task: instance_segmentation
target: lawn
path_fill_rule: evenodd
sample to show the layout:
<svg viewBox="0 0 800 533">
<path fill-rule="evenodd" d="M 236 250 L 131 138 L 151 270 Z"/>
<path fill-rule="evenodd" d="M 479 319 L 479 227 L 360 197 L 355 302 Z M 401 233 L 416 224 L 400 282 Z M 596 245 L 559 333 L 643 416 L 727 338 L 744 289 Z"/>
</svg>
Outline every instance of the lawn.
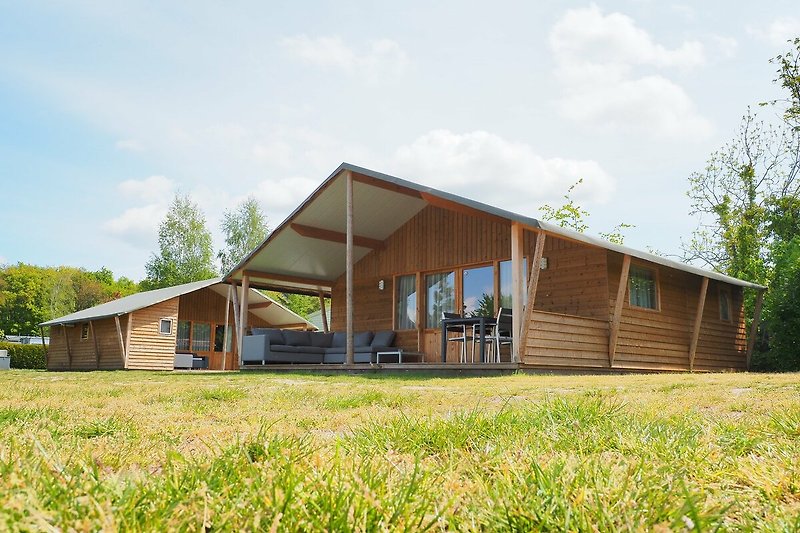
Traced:
<svg viewBox="0 0 800 533">
<path fill-rule="evenodd" d="M 352 376 L 114 372 L 98 373 L 56 373 L 13 371 L 0 373 L 0 529 L 23 530 L 336 530 L 714 530 L 800 530 L 800 374 L 625 375 L 619 376 L 514 376 L 474 378 Z"/>
</svg>

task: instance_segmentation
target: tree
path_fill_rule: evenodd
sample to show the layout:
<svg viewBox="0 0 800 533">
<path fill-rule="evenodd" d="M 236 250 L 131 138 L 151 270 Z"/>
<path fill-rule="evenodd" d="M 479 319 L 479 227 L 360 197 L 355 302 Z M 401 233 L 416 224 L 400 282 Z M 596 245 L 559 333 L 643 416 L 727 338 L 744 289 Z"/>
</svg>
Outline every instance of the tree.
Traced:
<svg viewBox="0 0 800 533">
<path fill-rule="evenodd" d="M 146 279 L 141 282 L 144 289 L 153 289 L 207 279 L 216 276 L 213 260 L 212 238 L 207 228 L 204 214 L 188 195 L 176 194 L 168 212 L 159 227 L 159 255 L 153 254 L 146 265 Z"/>
<path fill-rule="evenodd" d="M 541 206 L 542 215 L 542 219 L 546 221 L 551 221 L 562 227 L 583 233 L 590 229 L 586 219 L 590 213 L 574 201 L 572 194 L 576 187 L 583 183 L 583 178 L 581 178 L 569 187 L 566 194 L 563 197 L 565 202 L 556 209 L 548 204 Z M 634 225 L 623 223 L 619 223 L 608 233 L 599 232 L 600 237 L 614 243 L 622 245 L 624 241 L 623 229 L 635 227 Z"/>
<path fill-rule="evenodd" d="M 226 273 L 232 270 L 239 262 L 264 241 L 269 232 L 266 218 L 257 201 L 252 197 L 248 197 L 232 211 L 225 211 L 221 225 L 222 230 L 225 237 L 225 247 L 218 254 L 222 267 L 222 272 Z"/>
</svg>

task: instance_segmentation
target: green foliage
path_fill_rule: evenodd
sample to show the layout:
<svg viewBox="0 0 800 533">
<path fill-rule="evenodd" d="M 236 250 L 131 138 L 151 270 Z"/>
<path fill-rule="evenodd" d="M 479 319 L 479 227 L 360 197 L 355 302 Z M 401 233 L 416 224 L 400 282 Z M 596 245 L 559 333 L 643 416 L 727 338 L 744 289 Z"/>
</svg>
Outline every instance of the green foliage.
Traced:
<svg viewBox="0 0 800 533">
<path fill-rule="evenodd" d="M 565 202 L 556 209 L 548 204 L 543 205 L 541 208 L 543 220 L 553 222 L 562 227 L 582 233 L 586 232 L 590 228 L 586 219 L 590 216 L 589 212 L 582 207 L 572 198 L 572 194 L 577 187 L 583 183 L 583 178 L 581 178 L 568 188 L 567 192 L 563 197 Z M 624 242 L 623 230 L 635 227 L 635 225 L 624 223 L 619 223 L 609 232 L 599 232 L 600 237 L 611 242 L 622 245 Z"/>
<path fill-rule="evenodd" d="M 221 225 L 221 228 L 225 238 L 225 247 L 218 254 L 222 267 L 222 272 L 226 273 L 233 269 L 239 262 L 263 242 L 269 232 L 266 218 L 257 201 L 252 197 L 248 197 L 232 211 L 225 211 Z"/>
<path fill-rule="evenodd" d="M 320 303 L 318 297 L 298 294 L 285 293 L 274 291 L 263 291 L 271 298 L 277 301 L 292 311 L 304 318 L 316 311 L 320 310 Z"/>
<path fill-rule="evenodd" d="M 10 363 L 12 368 L 23 369 L 46 369 L 46 351 L 44 347 L 39 344 L 30 344 L 26 345 L 7 342 L 0 342 L 0 350 L 7 350 L 11 359 Z"/>
<path fill-rule="evenodd" d="M 70 267 L 43 267 L 21 263 L 0 268 L 0 329 L 7 334 L 20 335 L 39 335 L 38 324 L 42 322 L 137 292 L 138 288 L 135 283 L 124 277 L 115 280 L 112 272 L 105 267 L 96 272 Z"/>
<path fill-rule="evenodd" d="M 172 286 L 212 278 L 217 274 L 213 264 L 213 254 L 211 234 L 207 228 L 204 214 L 188 195 L 176 194 L 168 212 L 159 227 L 159 245 L 160 251 L 158 255 L 153 254 L 146 264 L 146 278 L 141 284 L 143 289 L 148 290 Z"/>
<path fill-rule="evenodd" d="M 784 114 L 784 120 L 796 129 L 800 128 L 800 38 L 796 38 L 788 42 L 793 45 L 793 49 L 770 60 L 770 62 L 778 66 L 776 81 L 788 94 L 783 100 L 771 102 L 775 104 L 781 103 L 785 105 Z"/>
</svg>

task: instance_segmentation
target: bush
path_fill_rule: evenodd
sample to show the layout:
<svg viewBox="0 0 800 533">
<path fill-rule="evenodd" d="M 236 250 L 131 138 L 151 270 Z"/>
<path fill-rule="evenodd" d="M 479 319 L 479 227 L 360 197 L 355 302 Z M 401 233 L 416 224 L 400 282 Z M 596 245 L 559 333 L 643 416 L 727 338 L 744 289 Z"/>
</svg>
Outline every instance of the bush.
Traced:
<svg viewBox="0 0 800 533">
<path fill-rule="evenodd" d="M 8 354 L 11 358 L 11 368 L 24 369 L 46 369 L 46 352 L 44 347 L 39 344 L 33 344 L 27 345 L 5 342 L 0 342 L 0 350 L 7 350 Z"/>
</svg>

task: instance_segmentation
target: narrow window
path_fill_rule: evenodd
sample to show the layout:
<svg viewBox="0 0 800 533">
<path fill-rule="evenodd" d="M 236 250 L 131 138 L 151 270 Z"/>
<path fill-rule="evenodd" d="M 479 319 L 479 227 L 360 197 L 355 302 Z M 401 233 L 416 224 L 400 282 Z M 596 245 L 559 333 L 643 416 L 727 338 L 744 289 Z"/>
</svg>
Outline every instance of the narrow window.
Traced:
<svg viewBox="0 0 800 533">
<path fill-rule="evenodd" d="M 217 352 L 224 352 L 222 351 L 230 352 L 232 348 L 232 330 L 229 325 L 228 328 L 227 345 L 225 342 L 225 325 L 216 325 L 214 332 L 214 351 Z M 225 346 L 225 350 L 223 350 L 223 346 Z"/>
<path fill-rule="evenodd" d="M 190 345 L 190 341 L 191 321 L 179 320 L 178 323 L 177 332 L 176 349 L 181 350 L 189 350 Z"/>
<path fill-rule="evenodd" d="M 88 323 L 84 323 L 81 327 L 81 340 L 85 340 L 89 338 L 89 325 Z"/>
<path fill-rule="evenodd" d="M 731 320 L 730 297 L 730 292 L 725 288 L 720 287 L 719 292 L 719 310 L 720 320 L 730 322 Z"/>
<path fill-rule="evenodd" d="M 657 296 L 656 279 L 655 270 L 633 265 L 630 268 L 629 288 L 630 298 L 629 302 L 631 306 L 649 309 L 658 309 Z"/>
<path fill-rule="evenodd" d="M 494 292 L 494 269 L 492 265 L 467 269 L 462 271 L 463 303 L 462 307 L 464 316 L 470 317 L 489 316 L 494 316 L 495 312 L 494 303 L 495 299 Z"/>
<path fill-rule="evenodd" d="M 159 333 L 163 335 L 172 335 L 172 320 L 169 318 L 161 318 L 159 324 Z"/>
<path fill-rule="evenodd" d="M 202 323 L 195 322 L 192 327 L 191 352 L 204 351 L 211 351 L 211 325 L 208 323 Z"/>
<path fill-rule="evenodd" d="M 451 272 L 439 273 L 426 275 L 425 279 L 426 291 L 426 326 L 429 328 L 438 328 L 441 324 L 442 312 L 455 312 L 455 272 Z"/>
<path fill-rule="evenodd" d="M 395 330 L 411 330 L 416 329 L 416 303 L 417 299 L 416 288 L 416 275 L 410 275 L 400 276 L 395 279 Z"/>
</svg>

